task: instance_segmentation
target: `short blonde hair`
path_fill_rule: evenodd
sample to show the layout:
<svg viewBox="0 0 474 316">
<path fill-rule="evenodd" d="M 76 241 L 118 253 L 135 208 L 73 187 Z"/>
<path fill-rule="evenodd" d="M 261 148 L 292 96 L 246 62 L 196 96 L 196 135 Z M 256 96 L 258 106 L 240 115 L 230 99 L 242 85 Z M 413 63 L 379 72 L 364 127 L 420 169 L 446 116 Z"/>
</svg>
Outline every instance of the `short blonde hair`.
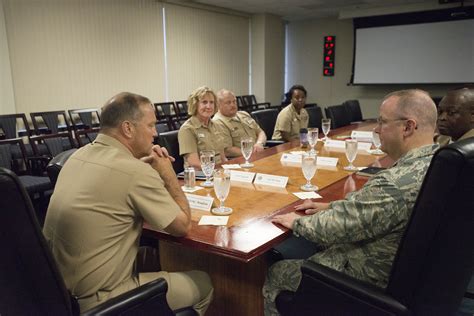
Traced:
<svg viewBox="0 0 474 316">
<path fill-rule="evenodd" d="M 214 100 L 214 113 L 218 112 L 217 111 L 217 99 L 216 95 L 213 90 L 208 87 L 204 86 L 203 86 L 194 90 L 188 98 L 187 102 L 188 106 L 188 113 L 190 116 L 194 116 L 196 114 L 197 110 L 197 106 L 199 102 L 206 94 L 210 94 L 213 96 Z"/>
</svg>

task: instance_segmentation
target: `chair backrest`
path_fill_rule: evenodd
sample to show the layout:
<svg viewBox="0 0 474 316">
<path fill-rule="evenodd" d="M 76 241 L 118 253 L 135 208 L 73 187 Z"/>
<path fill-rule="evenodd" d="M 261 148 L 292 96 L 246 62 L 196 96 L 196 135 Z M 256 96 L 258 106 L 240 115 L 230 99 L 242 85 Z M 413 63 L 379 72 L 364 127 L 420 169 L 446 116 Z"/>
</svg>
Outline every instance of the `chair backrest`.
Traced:
<svg viewBox="0 0 474 316">
<path fill-rule="evenodd" d="M 178 173 L 184 170 L 184 161 L 183 157 L 179 155 L 178 130 L 164 132 L 159 134 L 158 142 L 161 146 L 166 147 L 170 155 L 174 157 L 176 161 L 172 162 L 174 171 Z"/>
<path fill-rule="evenodd" d="M 414 207 L 413 212 L 399 247 L 392 269 L 388 286 L 386 290 L 389 294 L 405 305 L 416 315 L 420 314 L 427 315 L 449 315 L 454 314 L 463 296 L 474 267 L 474 240 L 473 236 L 474 226 L 474 137 L 450 145 L 439 150 L 434 156 L 424 180 Z"/>
<path fill-rule="evenodd" d="M 99 127 L 100 123 L 100 117 L 99 110 L 95 108 L 87 108 L 85 109 L 78 109 L 68 110 L 69 116 L 74 130 L 87 129 L 91 129 L 95 127 Z"/>
<path fill-rule="evenodd" d="M 16 114 L 12 114 L 0 115 L 0 129 L 3 132 L 5 139 L 12 139 L 23 136 L 30 136 L 31 132 L 29 124 L 24 113 L 20 113 Z"/>
<path fill-rule="evenodd" d="M 325 108 L 325 110 L 326 118 L 330 118 L 331 120 L 331 128 L 333 129 L 344 126 L 349 125 L 351 122 L 351 115 L 347 108 L 343 105 L 332 105 L 334 106 L 329 106 Z"/>
<path fill-rule="evenodd" d="M 16 175 L 6 169 L 0 168 L 0 192 L 9 198 L 0 198 L 0 245 L 3 255 L 0 261 L 0 310 L 3 315 L 26 315 L 30 314 L 45 315 L 72 315 L 77 313 L 72 304 L 71 297 L 67 291 L 63 280 L 45 240 L 35 215 L 31 201 Z"/>
<path fill-rule="evenodd" d="M 61 130 L 65 130 L 70 131 L 70 126 L 65 111 L 48 111 L 44 112 L 34 112 L 30 113 L 30 114 L 36 135 L 53 133 L 54 134 Z M 42 126 L 43 122 L 46 126 Z"/>
<path fill-rule="evenodd" d="M 46 168 L 47 173 L 53 186 L 54 187 L 57 181 L 60 172 L 62 168 L 71 155 L 78 149 L 74 148 L 63 152 L 59 154 L 49 161 L 49 162 Z"/>
<path fill-rule="evenodd" d="M 18 174 L 25 173 L 29 174 L 31 172 L 29 162 L 28 164 L 26 151 L 22 138 L 16 138 L 14 139 L 0 140 L 0 167 L 8 169 L 13 171 Z M 21 166 L 15 165 L 14 160 L 13 153 L 13 149 L 15 145 L 21 154 L 20 160 L 22 165 Z M 25 169 L 23 170 L 19 169 Z"/>
<path fill-rule="evenodd" d="M 363 121 L 363 117 L 362 112 L 360 106 L 360 104 L 358 100 L 348 100 L 343 103 L 343 105 L 346 107 L 350 114 L 351 120 L 351 122 L 358 122 Z"/>
<path fill-rule="evenodd" d="M 275 109 L 267 109 L 263 110 L 260 110 L 254 111 L 250 113 L 252 117 L 256 120 L 259 125 L 264 131 L 267 137 L 267 139 L 271 139 L 273 134 L 275 125 L 278 115 L 279 111 Z"/>
<path fill-rule="evenodd" d="M 317 127 L 321 134 L 322 123 L 321 121 L 323 117 L 321 108 L 318 106 L 313 106 L 309 107 L 305 107 L 306 111 L 307 111 L 309 116 L 309 120 L 308 127 Z"/>
<path fill-rule="evenodd" d="M 39 144 L 44 143 L 46 148 L 48 152 L 48 156 L 53 157 L 64 151 L 71 149 L 76 147 L 74 141 L 70 132 L 60 132 L 58 133 L 42 135 L 37 135 L 30 137 L 30 141 L 31 141 L 33 148 L 35 152 L 38 156 L 40 155 Z"/>
<path fill-rule="evenodd" d="M 187 118 L 188 116 L 188 105 L 187 100 L 182 100 L 184 101 L 177 101 L 175 102 L 176 106 L 176 114 L 181 117 L 183 118 Z"/>
</svg>

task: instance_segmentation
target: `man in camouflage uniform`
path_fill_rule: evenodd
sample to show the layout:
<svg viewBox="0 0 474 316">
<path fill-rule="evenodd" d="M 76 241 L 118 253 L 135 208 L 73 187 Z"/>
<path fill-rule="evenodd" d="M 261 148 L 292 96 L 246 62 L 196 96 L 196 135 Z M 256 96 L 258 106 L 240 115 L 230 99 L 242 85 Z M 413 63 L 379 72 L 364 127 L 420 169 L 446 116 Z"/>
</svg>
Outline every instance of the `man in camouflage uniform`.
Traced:
<svg viewBox="0 0 474 316">
<path fill-rule="evenodd" d="M 303 210 L 311 216 L 302 216 L 293 212 L 275 217 L 273 221 L 293 230 L 295 235 L 301 236 L 326 248 L 326 250 L 317 253 L 307 259 L 340 271 L 361 280 L 366 281 L 381 287 L 386 287 L 393 260 L 413 207 L 422 182 L 433 155 L 438 146 L 433 143 L 433 139 L 437 116 L 435 105 L 427 93 L 420 90 L 402 90 L 387 95 L 382 103 L 376 131 L 380 136 L 383 150 L 396 162 L 393 167 L 375 175 L 358 191 L 348 194 L 345 199 L 328 203 L 317 203 L 307 200 L 297 206 L 295 210 Z M 304 260 L 282 260 L 270 267 L 263 289 L 266 315 L 278 315 L 274 302 L 279 292 L 283 290 L 296 291 L 301 279 L 300 267 Z"/>
<path fill-rule="evenodd" d="M 250 137 L 254 140 L 253 152 L 263 151 L 266 140 L 266 136 L 264 132 L 253 118 L 246 111 L 238 111 L 238 109 L 235 95 L 230 90 L 222 89 L 216 93 L 217 99 L 218 111 L 214 116 L 212 120 L 220 128 L 225 150 L 226 157 L 237 157 L 242 156 L 241 147 L 241 139 L 245 137 Z"/>
</svg>

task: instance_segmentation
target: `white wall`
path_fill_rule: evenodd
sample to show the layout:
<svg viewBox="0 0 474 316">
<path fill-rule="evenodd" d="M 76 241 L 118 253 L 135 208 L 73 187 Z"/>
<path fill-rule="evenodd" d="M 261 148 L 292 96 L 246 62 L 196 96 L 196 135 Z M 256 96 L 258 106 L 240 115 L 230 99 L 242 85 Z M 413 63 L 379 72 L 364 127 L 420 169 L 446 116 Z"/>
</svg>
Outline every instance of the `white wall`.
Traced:
<svg viewBox="0 0 474 316">
<path fill-rule="evenodd" d="M 291 22 L 288 26 L 289 39 L 288 58 L 288 84 L 303 84 L 308 91 L 308 103 L 316 102 L 323 107 L 339 104 L 348 99 L 359 99 L 365 118 L 378 116 L 378 110 L 382 97 L 391 91 L 408 88 L 412 88 L 416 86 L 394 85 L 372 86 L 348 86 L 352 70 L 353 36 L 352 19 L 340 20 L 333 18 Z M 322 73 L 323 63 L 323 42 L 326 35 L 336 35 L 335 73 L 334 77 L 323 77 Z M 451 85 L 420 85 L 415 87 L 426 90 L 433 96 L 443 96 L 447 90 L 455 87 Z"/>
<path fill-rule="evenodd" d="M 0 113 L 11 114 L 16 112 L 15 105 L 13 89 L 13 84 L 12 80 L 10 62 L 10 58 L 8 46 L 8 42 L 5 24 L 3 5 L 3 1 L 0 0 L 0 73 L 1 71 L 0 80 Z"/>
</svg>

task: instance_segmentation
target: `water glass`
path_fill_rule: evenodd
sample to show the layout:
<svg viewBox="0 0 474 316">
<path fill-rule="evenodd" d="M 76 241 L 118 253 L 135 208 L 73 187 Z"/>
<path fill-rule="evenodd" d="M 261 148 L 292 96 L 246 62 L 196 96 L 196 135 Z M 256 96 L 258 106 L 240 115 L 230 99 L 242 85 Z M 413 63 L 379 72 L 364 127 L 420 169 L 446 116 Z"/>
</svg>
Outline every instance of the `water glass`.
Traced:
<svg viewBox="0 0 474 316">
<path fill-rule="evenodd" d="M 345 142 L 345 151 L 346 157 L 349 162 L 349 165 L 344 168 L 345 170 L 352 171 L 356 171 L 359 169 L 353 165 L 353 161 L 354 161 L 357 155 L 358 143 L 356 139 L 346 139 Z"/>
<path fill-rule="evenodd" d="M 379 134 L 374 131 L 372 131 L 372 140 L 374 145 L 376 149 L 371 152 L 373 154 L 378 155 L 382 155 L 385 153 L 380 149 L 381 143 Z"/>
<path fill-rule="evenodd" d="M 314 155 L 316 154 L 315 145 L 317 144 L 318 136 L 318 128 L 310 128 L 308 129 L 307 140 L 310 147 L 310 153 Z"/>
<path fill-rule="evenodd" d="M 214 171 L 214 191 L 216 196 L 220 203 L 219 207 L 211 209 L 211 212 L 216 215 L 228 215 L 232 213 L 232 208 L 224 206 L 224 202 L 229 194 L 231 181 L 230 180 L 230 171 L 222 169 Z"/>
<path fill-rule="evenodd" d="M 329 134 L 331 127 L 331 119 L 330 119 L 324 118 L 326 119 L 322 119 L 322 130 L 324 135 L 323 141 L 327 141 L 329 139 L 327 135 Z"/>
<path fill-rule="evenodd" d="M 316 186 L 311 184 L 311 180 L 314 176 L 316 172 L 317 166 L 317 157 L 316 155 L 311 153 L 312 152 L 306 152 L 302 154 L 302 162 L 301 166 L 302 170 L 304 176 L 307 181 L 306 184 L 303 185 L 299 188 L 304 191 L 315 191 L 319 188 Z"/>
<path fill-rule="evenodd" d="M 201 182 L 201 186 L 206 187 L 212 187 L 214 183 L 210 180 L 210 176 L 211 176 L 214 170 L 215 164 L 215 151 L 213 150 L 204 150 L 200 152 L 200 158 L 201 168 L 203 172 L 206 177 L 206 181 L 202 183 Z"/>
<path fill-rule="evenodd" d="M 242 166 L 240 167 L 249 168 L 254 166 L 254 164 L 250 163 L 249 160 L 252 154 L 254 145 L 254 139 L 250 137 L 246 137 L 241 139 L 241 151 L 245 159 L 245 163 L 240 165 Z"/>
</svg>

